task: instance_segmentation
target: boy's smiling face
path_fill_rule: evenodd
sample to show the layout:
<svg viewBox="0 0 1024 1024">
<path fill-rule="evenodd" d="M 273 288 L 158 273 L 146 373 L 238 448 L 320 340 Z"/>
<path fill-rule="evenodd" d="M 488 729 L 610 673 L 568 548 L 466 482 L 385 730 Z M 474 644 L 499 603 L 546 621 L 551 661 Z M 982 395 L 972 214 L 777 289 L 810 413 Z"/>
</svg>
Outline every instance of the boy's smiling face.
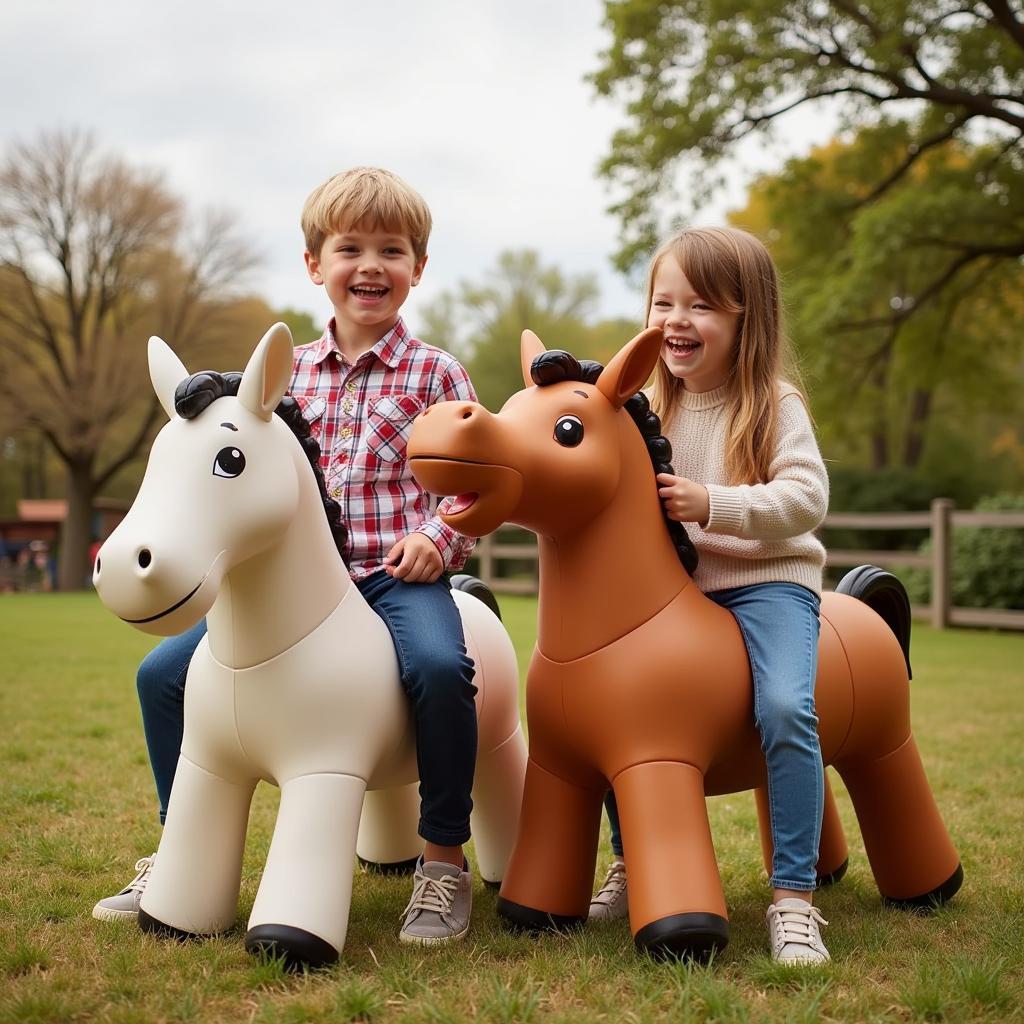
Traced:
<svg viewBox="0 0 1024 1024">
<path fill-rule="evenodd" d="M 337 342 L 347 355 L 357 355 L 373 346 L 395 323 L 412 287 L 419 283 L 427 258 L 416 259 L 410 237 L 378 226 L 357 225 L 346 230 L 332 233 L 325 239 L 318 257 L 307 251 L 305 257 L 308 274 L 315 284 L 324 286 L 334 308 Z"/>
</svg>

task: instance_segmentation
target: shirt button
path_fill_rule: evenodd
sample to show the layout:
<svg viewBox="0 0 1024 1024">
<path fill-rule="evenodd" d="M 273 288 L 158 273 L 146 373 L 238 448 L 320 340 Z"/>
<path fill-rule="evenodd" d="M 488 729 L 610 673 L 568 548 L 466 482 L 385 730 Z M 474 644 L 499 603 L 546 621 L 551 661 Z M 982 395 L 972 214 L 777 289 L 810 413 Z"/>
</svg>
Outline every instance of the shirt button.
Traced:
<svg viewBox="0 0 1024 1024">
<path fill-rule="evenodd" d="M 343 492 L 341 486 L 335 486 L 331 491 L 331 496 L 335 499 L 340 499 Z"/>
<path fill-rule="evenodd" d="M 350 398 L 346 398 L 343 403 L 343 411 L 346 413 L 351 413 L 353 403 Z"/>
<path fill-rule="evenodd" d="M 346 383 L 346 389 L 350 394 L 354 394 L 355 390 L 356 390 L 356 386 L 354 381 L 350 381 Z"/>
<path fill-rule="evenodd" d="M 336 362 L 342 362 L 342 357 L 340 352 L 334 351 L 333 356 Z"/>
<path fill-rule="evenodd" d="M 340 433 L 342 438 L 347 440 L 352 434 L 352 429 L 347 426 L 341 428 Z"/>
</svg>

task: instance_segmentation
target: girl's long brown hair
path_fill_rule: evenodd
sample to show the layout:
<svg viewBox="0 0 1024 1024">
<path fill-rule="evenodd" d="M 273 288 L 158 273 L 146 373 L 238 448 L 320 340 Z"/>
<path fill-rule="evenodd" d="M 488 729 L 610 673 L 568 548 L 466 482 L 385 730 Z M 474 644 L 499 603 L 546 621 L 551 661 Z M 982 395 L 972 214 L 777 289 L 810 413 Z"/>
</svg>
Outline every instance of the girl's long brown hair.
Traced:
<svg viewBox="0 0 1024 1024">
<path fill-rule="evenodd" d="M 645 323 L 650 315 L 655 272 L 662 259 L 675 259 L 695 292 L 714 308 L 739 313 L 734 359 L 726 385 L 728 425 L 725 458 L 726 471 L 731 484 L 767 482 L 775 445 L 780 380 L 795 376 L 789 365 L 788 343 L 784 333 L 778 273 L 768 251 L 756 237 L 742 230 L 730 228 L 688 228 L 666 241 L 653 256 L 648 276 Z M 685 381 L 672 375 L 660 359 L 655 371 L 652 405 L 667 430 L 677 413 Z"/>
</svg>

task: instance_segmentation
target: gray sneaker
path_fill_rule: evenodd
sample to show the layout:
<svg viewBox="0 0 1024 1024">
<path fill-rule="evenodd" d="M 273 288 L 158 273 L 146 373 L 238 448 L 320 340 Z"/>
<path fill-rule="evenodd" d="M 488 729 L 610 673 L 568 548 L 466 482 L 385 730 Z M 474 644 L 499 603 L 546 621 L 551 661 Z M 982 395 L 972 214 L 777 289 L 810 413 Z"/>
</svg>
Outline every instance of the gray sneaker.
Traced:
<svg viewBox="0 0 1024 1024">
<path fill-rule="evenodd" d="M 588 916 L 590 920 L 615 920 L 627 917 L 629 912 L 625 863 L 617 858 L 612 864 L 601 887 L 591 900 Z"/>
<path fill-rule="evenodd" d="M 93 908 L 92 915 L 96 919 L 108 921 L 136 920 L 142 895 L 146 887 L 155 859 L 155 853 L 150 856 L 139 859 L 135 864 L 136 876 L 129 885 L 115 895 L 99 900 Z"/>
<path fill-rule="evenodd" d="M 413 880 L 413 893 L 402 915 L 403 923 L 399 936 L 401 942 L 428 945 L 441 944 L 461 939 L 468 933 L 472 904 L 472 876 L 468 870 L 460 870 L 453 865 L 442 862 L 424 862 L 421 856 L 417 863 Z"/>
</svg>

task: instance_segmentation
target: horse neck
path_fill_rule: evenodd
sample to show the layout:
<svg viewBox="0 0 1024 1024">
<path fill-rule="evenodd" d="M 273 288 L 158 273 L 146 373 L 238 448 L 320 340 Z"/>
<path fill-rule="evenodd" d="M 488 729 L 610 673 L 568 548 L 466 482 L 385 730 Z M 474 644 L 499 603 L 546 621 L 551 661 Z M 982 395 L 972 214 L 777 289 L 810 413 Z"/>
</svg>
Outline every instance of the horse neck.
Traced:
<svg viewBox="0 0 1024 1024">
<path fill-rule="evenodd" d="M 339 604 L 351 588 L 350 576 L 334 542 L 313 472 L 300 451 L 295 461 L 300 481 L 299 506 L 279 540 L 263 551 L 233 567 L 226 576 L 217 599 L 208 616 L 211 653 L 219 662 L 240 669 L 263 663 L 285 651 L 315 630 Z"/>
<path fill-rule="evenodd" d="M 639 436 L 629 439 L 622 462 L 621 479 L 613 500 L 588 523 L 552 536 L 539 536 L 540 593 L 538 649 L 553 661 L 569 661 L 601 649 L 651 619 L 690 582 L 668 533 L 649 459 Z"/>
</svg>

